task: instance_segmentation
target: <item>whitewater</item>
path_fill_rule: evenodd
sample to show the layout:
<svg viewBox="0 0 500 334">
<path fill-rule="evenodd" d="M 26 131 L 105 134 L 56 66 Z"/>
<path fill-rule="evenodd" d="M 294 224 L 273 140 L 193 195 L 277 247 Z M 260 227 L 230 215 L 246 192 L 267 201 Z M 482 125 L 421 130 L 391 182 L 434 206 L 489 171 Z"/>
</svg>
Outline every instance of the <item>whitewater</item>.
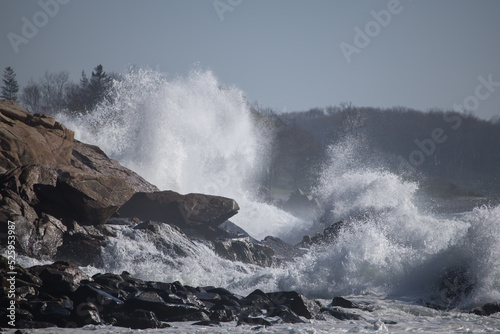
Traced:
<svg viewBox="0 0 500 334">
<path fill-rule="evenodd" d="M 264 291 L 295 290 L 326 305 L 337 295 L 367 306 L 369 310 L 348 310 L 362 315 L 361 321 L 311 320 L 305 324 L 286 324 L 256 328 L 226 322 L 220 327 L 203 328 L 184 323 L 172 323 L 172 328 L 139 331 L 145 333 L 368 333 L 377 331 L 395 333 L 500 333 L 500 314 L 484 317 L 464 312 L 488 303 L 500 301 L 500 208 L 499 204 L 479 205 L 468 211 L 435 212 L 418 197 L 418 182 L 403 177 L 385 168 L 385 161 L 367 149 L 367 142 L 357 136 L 348 136 L 328 147 L 328 159 L 319 169 L 320 180 L 313 192 L 328 208 L 329 224 L 341 220 L 347 223 L 333 242 L 313 246 L 303 255 L 279 267 L 265 268 L 221 259 L 202 242 L 189 242 L 170 233 L 162 233 L 153 239 L 150 235 L 123 225 L 110 225 L 117 234 L 103 249 L 104 266 L 81 268 L 88 273 L 129 271 L 135 277 L 151 281 L 179 282 L 193 286 L 215 285 L 245 296 L 257 288 Z M 60 115 L 57 119 L 74 131 L 77 139 L 100 147 L 107 154 L 163 190 L 172 190 L 182 193 L 206 193 L 234 198 L 242 210 L 230 220 L 259 241 L 270 234 L 293 244 L 325 227 L 325 222 L 302 220 L 258 199 L 257 185 L 271 157 L 272 127 L 257 121 L 243 92 L 237 88 L 222 85 L 211 70 L 194 69 L 187 76 L 170 79 L 151 69 L 132 69 L 123 74 L 123 79 L 114 83 L 111 100 L 100 104 L 89 114 L 74 118 Z M 108 326 L 89 326 L 79 329 L 71 329 L 71 333 L 132 333 L 136 331 Z M 181 258 L 160 245 L 178 244 L 187 254 Z M 70 329 L 36 329 L 34 333 L 67 333 Z M 24 258 L 25 266 L 33 260 Z"/>
</svg>

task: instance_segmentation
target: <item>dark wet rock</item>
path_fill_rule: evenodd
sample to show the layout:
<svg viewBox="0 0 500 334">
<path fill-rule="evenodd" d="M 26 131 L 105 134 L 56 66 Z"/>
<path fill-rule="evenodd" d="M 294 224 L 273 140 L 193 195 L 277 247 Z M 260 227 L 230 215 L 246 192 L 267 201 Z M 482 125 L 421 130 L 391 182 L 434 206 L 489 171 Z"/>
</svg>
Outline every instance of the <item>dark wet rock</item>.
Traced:
<svg viewBox="0 0 500 334">
<path fill-rule="evenodd" d="M 104 235 L 98 228 L 92 228 L 92 232 L 87 231 L 75 222 L 87 223 L 94 218 L 102 222 L 111 212 L 106 208 L 113 207 L 107 204 L 97 205 L 95 201 L 79 190 L 74 189 L 81 201 L 72 202 L 71 198 L 76 199 L 72 195 L 60 189 L 60 177 L 56 171 L 40 166 L 24 166 L 13 170 L 6 174 L 0 176 L 0 216 L 6 217 L 0 224 L 1 232 L 7 232 L 7 221 L 11 221 L 15 224 L 18 244 L 17 253 L 43 260 L 69 260 L 80 265 L 94 264 L 100 251 Z M 77 228 L 82 230 L 78 239 Z M 58 247 L 63 247 L 59 252 Z"/>
<path fill-rule="evenodd" d="M 241 300 L 240 303 L 245 306 L 251 306 L 251 308 L 259 310 L 266 309 L 266 310 L 276 306 L 277 304 L 274 303 L 268 295 L 261 290 L 260 289 L 256 289 L 251 293 Z"/>
<path fill-rule="evenodd" d="M 472 309 L 472 313 L 477 314 L 475 315 L 488 316 L 500 312 L 500 302 L 498 303 L 488 303 L 478 308 L 475 308 L 473 311 Z"/>
<path fill-rule="evenodd" d="M 55 324 L 60 327 L 64 327 L 70 320 L 71 313 L 73 309 L 73 304 L 71 303 L 64 304 L 62 301 L 55 300 L 42 303 L 40 308 L 38 312 L 40 314 L 36 317 Z"/>
<path fill-rule="evenodd" d="M 264 245 L 271 248 L 274 252 L 274 257 L 281 258 L 279 259 L 289 260 L 293 258 L 304 254 L 305 252 L 299 248 L 293 245 L 287 243 L 276 237 L 268 236 L 260 242 Z"/>
<path fill-rule="evenodd" d="M 107 176 L 83 174 L 71 174 L 68 172 L 64 172 L 59 175 L 55 186 L 43 186 L 37 187 L 37 196 L 40 202 L 37 206 L 38 210 L 48 213 L 56 217 L 69 220 L 75 220 L 81 225 L 95 225 L 104 224 L 109 217 L 127 200 L 131 197 L 134 191 L 124 179 L 113 176 Z"/>
<path fill-rule="evenodd" d="M 102 324 L 127 327 L 135 329 L 160 328 L 168 326 L 165 322 L 191 321 L 206 326 L 215 325 L 225 322 L 236 321 L 240 324 L 268 326 L 279 323 L 304 323 L 304 318 L 319 319 L 320 311 L 328 313 L 340 319 L 362 319 L 358 316 L 332 307 L 319 309 L 320 304 L 293 291 L 266 293 L 258 289 L 243 298 L 225 289 L 208 286 L 204 287 L 194 287 L 183 285 L 179 282 L 148 282 L 132 277 L 126 271 L 119 275 L 108 273 L 94 275 L 92 280 L 73 265 L 65 262 L 57 262 L 50 265 L 32 267 L 28 270 L 19 267 L 20 274 L 26 279 L 40 284 L 29 283 L 24 300 L 16 303 L 17 317 L 22 324 L 28 327 L 40 327 L 56 325 L 60 327 L 79 327 L 91 324 L 96 325 Z M 4 260 L 0 258 L 0 275 L 3 271 Z M 6 313 L 0 310 L 0 315 Z"/>
<path fill-rule="evenodd" d="M 242 315 L 243 316 L 238 317 L 238 320 L 237 325 L 257 325 L 272 326 L 272 324 L 269 320 L 264 317 L 258 317 Z"/>
<path fill-rule="evenodd" d="M 218 229 L 218 226 L 238 212 L 239 208 L 238 204 L 233 200 L 228 198 L 201 194 L 190 194 L 184 195 L 171 191 L 163 191 L 159 192 L 147 193 L 140 192 L 136 193 L 123 206 L 119 208 L 118 212 L 121 217 L 136 217 L 143 221 L 152 220 L 178 226 L 188 235 L 205 239 L 212 239 L 221 235 L 223 231 Z"/>
<path fill-rule="evenodd" d="M 195 312 L 177 316 L 175 316 L 168 318 L 170 319 L 169 321 L 181 322 L 188 321 L 210 321 L 209 312 L 205 310 L 200 310 Z"/>
<path fill-rule="evenodd" d="M 192 324 L 193 325 L 203 326 L 212 327 L 219 327 L 221 326 L 220 322 L 211 320 L 206 320 L 202 321 L 199 321 Z"/>
<path fill-rule="evenodd" d="M 84 302 L 77 305 L 73 313 L 73 318 L 76 323 L 80 326 L 93 325 L 99 325 L 104 323 L 99 312 L 98 307 L 94 303 L 90 302 Z"/>
<path fill-rule="evenodd" d="M 332 300 L 331 306 L 336 306 L 344 308 L 359 308 L 361 307 L 357 304 L 342 297 L 334 297 Z"/>
<path fill-rule="evenodd" d="M 201 309 L 190 305 L 168 303 L 161 301 L 153 301 L 133 296 L 126 299 L 125 304 L 126 309 L 131 311 L 135 309 L 142 309 L 154 312 L 160 320 L 164 321 L 168 321 L 175 318 L 179 319 L 181 318 L 197 312 Z"/>
<path fill-rule="evenodd" d="M 64 261 L 69 261 L 80 266 L 84 266 L 93 265 L 98 266 L 101 262 L 102 247 L 105 243 L 105 236 L 93 236 L 86 234 L 77 233 L 72 235 L 68 234 L 64 235 L 63 243 L 57 250 L 57 252 L 54 257 L 55 260 Z"/>
<path fill-rule="evenodd" d="M 311 300 L 300 294 L 294 291 L 287 291 L 283 292 L 279 292 L 267 293 L 267 296 L 277 305 L 282 305 L 286 306 L 296 314 L 304 317 L 308 319 L 312 319 L 316 314 L 320 313 L 320 305 L 315 301 Z"/>
<path fill-rule="evenodd" d="M 235 308 L 234 307 L 230 307 L 222 304 L 217 304 L 210 308 L 210 319 L 214 321 L 221 322 L 229 322 L 235 320 L 236 316 Z"/>
<path fill-rule="evenodd" d="M 215 251 L 219 256 L 232 261 L 238 261 L 246 263 L 255 264 L 262 266 L 271 266 L 277 263 L 275 258 L 273 249 L 265 245 L 258 243 L 254 243 L 248 236 L 243 238 L 217 240 L 213 242 Z"/>
<path fill-rule="evenodd" d="M 32 274 L 29 270 L 20 266 L 16 264 L 13 269 L 10 267 L 8 258 L 4 257 L 5 256 L 0 255 L 0 275 L 5 278 L 12 275 L 7 275 L 7 271 L 8 272 L 16 271 L 15 279 L 16 277 L 16 287 L 28 286 L 35 287 L 40 287 L 43 283 L 41 279 L 36 275 Z M 2 282 L 2 287 L 7 286 L 6 282 Z"/>
<path fill-rule="evenodd" d="M 163 322 L 159 321 L 154 312 L 140 309 L 136 309 L 129 313 L 115 313 L 111 315 L 114 320 L 114 325 L 116 326 L 129 328 L 134 329 L 162 328 L 170 327 L 169 325 Z"/>
<path fill-rule="evenodd" d="M 92 302 L 98 309 L 101 314 L 110 314 L 114 312 L 118 311 L 122 309 L 124 304 L 123 300 L 105 291 L 100 286 L 95 284 L 90 283 L 81 285 L 73 294 L 73 299 L 74 303 L 78 305 L 82 303 L 88 302 Z M 115 293 L 120 296 L 119 292 Z M 123 294 L 121 297 L 124 298 Z"/>
<path fill-rule="evenodd" d="M 220 295 L 216 293 L 206 292 L 196 292 L 195 295 L 200 301 L 208 301 L 214 303 L 219 302 L 221 299 Z"/>
<path fill-rule="evenodd" d="M 33 274 L 39 276 L 43 283 L 39 290 L 55 296 L 62 295 L 70 296 L 78 288 L 81 281 L 84 280 L 88 280 L 89 278 L 84 272 L 74 265 L 70 263 L 61 261 L 48 265 L 35 266 L 28 269 Z"/>
<path fill-rule="evenodd" d="M 321 308 L 321 312 L 325 312 L 336 318 L 340 320 L 363 320 L 363 319 L 360 315 L 343 311 L 343 310 L 336 308 Z"/>
<path fill-rule="evenodd" d="M 305 323 L 305 321 L 301 319 L 298 315 L 286 306 L 282 305 L 278 305 L 269 309 L 266 314 L 267 317 L 278 317 L 285 323 Z"/>
<path fill-rule="evenodd" d="M 330 243 L 336 239 L 341 231 L 350 225 L 342 221 L 337 222 L 332 224 L 328 227 L 324 229 L 322 233 L 318 233 L 312 237 L 308 235 L 303 237 L 302 241 L 297 245 L 300 247 L 309 247 L 312 245 L 317 244 Z"/>
<path fill-rule="evenodd" d="M 258 240 L 257 240 L 252 237 L 242 228 L 228 220 L 219 225 L 218 229 L 223 231 L 227 233 L 227 238 L 238 238 L 249 237 L 252 241 L 253 242 L 258 243 Z"/>
</svg>

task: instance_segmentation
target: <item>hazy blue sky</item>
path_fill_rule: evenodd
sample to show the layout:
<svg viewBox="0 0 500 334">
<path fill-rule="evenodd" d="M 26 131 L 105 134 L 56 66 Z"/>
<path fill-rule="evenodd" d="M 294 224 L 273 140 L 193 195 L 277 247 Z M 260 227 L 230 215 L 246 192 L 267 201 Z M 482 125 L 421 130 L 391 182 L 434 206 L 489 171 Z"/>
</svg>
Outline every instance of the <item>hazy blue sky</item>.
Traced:
<svg viewBox="0 0 500 334">
<path fill-rule="evenodd" d="M 78 80 L 83 69 L 88 73 L 100 63 L 106 71 L 122 72 L 129 64 L 152 67 L 172 77 L 186 74 L 198 62 L 202 68 L 212 69 L 222 84 L 237 87 L 244 91 L 249 100 L 280 111 L 306 110 L 312 107 L 349 102 L 361 106 L 404 106 L 425 110 L 435 107 L 449 109 L 455 104 L 468 104 L 477 116 L 485 118 L 500 114 L 500 1 L 472 0 L 409 0 L 345 1 L 323 0 L 314 1 L 296 0 L 173 0 L 155 1 L 117 0 L 0 0 L 0 69 L 12 65 L 22 86 L 31 78 L 38 79 L 46 71 L 69 71 L 73 82 Z"/>
</svg>

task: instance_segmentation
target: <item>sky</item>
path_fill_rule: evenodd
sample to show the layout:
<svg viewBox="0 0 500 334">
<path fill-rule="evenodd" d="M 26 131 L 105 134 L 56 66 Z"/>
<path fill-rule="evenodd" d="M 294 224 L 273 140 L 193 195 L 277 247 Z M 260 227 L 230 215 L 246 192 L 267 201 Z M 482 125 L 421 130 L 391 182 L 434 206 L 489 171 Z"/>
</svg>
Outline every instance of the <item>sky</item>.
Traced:
<svg viewBox="0 0 500 334">
<path fill-rule="evenodd" d="M 400 106 L 426 111 L 434 108 L 465 110 L 485 119 L 500 115 L 500 0 L 375 0 L 371 1 L 343 0 L 44 0 L 0 0 L 0 70 L 11 65 L 22 88 L 31 79 L 37 80 L 46 72 L 69 71 L 71 81 L 78 82 L 83 69 L 88 75 L 96 65 L 102 64 L 106 72 L 122 72 L 130 65 L 144 66 L 160 71 L 168 77 L 186 76 L 194 67 L 212 70 L 221 84 L 241 89 L 250 102 L 279 111 L 297 111 L 349 102 L 357 106 L 389 107 Z"/>
</svg>

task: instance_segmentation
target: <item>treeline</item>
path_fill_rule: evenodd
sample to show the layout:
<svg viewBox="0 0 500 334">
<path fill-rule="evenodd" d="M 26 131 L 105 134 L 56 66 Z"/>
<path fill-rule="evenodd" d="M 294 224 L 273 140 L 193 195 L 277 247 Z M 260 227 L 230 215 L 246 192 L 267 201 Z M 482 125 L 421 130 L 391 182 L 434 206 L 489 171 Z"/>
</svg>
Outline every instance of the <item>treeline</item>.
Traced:
<svg viewBox="0 0 500 334">
<path fill-rule="evenodd" d="M 69 79 L 69 72 L 63 71 L 56 73 L 45 72 L 44 76 L 35 81 L 32 79 L 19 91 L 19 87 L 15 78 L 15 73 L 11 67 L 5 68 L 2 89 L 2 97 L 18 102 L 24 107 L 32 113 L 42 113 L 50 115 L 60 113 L 82 114 L 91 110 L 99 103 L 106 99 L 110 99 L 109 93 L 113 80 L 120 80 L 120 75 L 113 73 L 107 74 L 104 70 L 102 65 L 97 65 L 88 77 L 84 70 L 78 83 L 71 82 Z"/>
<path fill-rule="evenodd" d="M 471 114 L 437 110 L 426 112 L 400 107 L 385 109 L 366 107 L 357 107 L 350 104 L 344 104 L 334 107 L 316 108 L 303 112 L 297 112 L 275 115 L 280 118 L 281 128 L 278 133 L 273 165 L 277 175 L 272 186 L 280 188 L 286 185 L 279 180 L 288 179 L 288 187 L 299 184 L 305 189 L 315 186 L 314 171 L 320 163 L 326 161 L 325 149 L 328 145 L 348 140 L 355 140 L 362 143 L 359 160 L 361 164 L 370 165 L 375 164 L 396 173 L 421 180 L 438 180 L 445 183 L 452 183 L 462 188 L 489 195 L 500 195 L 500 116 L 488 121 L 480 119 Z M 298 170 L 296 174 L 291 172 L 281 173 L 291 169 Z"/>
</svg>

